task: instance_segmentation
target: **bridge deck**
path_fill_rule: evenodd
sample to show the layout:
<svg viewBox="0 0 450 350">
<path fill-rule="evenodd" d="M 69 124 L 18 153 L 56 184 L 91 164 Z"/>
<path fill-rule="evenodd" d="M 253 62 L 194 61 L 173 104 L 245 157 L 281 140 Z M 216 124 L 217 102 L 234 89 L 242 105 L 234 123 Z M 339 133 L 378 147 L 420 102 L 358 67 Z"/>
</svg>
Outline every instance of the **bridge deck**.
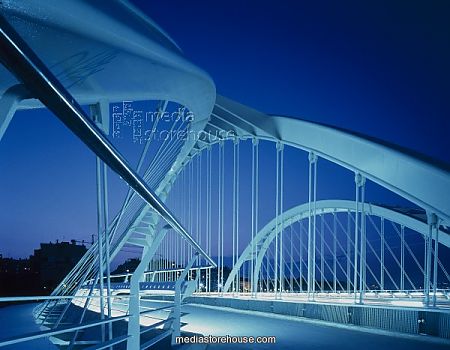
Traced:
<svg viewBox="0 0 450 350">
<path fill-rule="evenodd" d="M 227 308 L 221 308 L 189 304 L 182 307 L 185 314 L 182 321 L 188 323 L 183 329 L 188 332 L 199 333 L 206 335 L 259 336 L 276 336 L 276 347 L 269 344 L 254 345 L 254 349 L 266 349 L 270 348 L 285 349 L 335 349 L 358 350 L 363 349 L 367 350 L 385 348 L 385 349 L 410 350 L 427 348 L 440 349 L 448 349 L 450 342 L 427 337 L 415 336 L 398 336 L 390 335 L 386 332 L 376 331 L 353 327 L 339 327 L 328 325 L 322 322 L 314 322 L 283 316 L 278 316 L 234 310 Z M 248 344 L 234 344 L 232 349 L 249 349 Z M 231 345 L 209 345 L 208 349 L 224 348 Z"/>
</svg>

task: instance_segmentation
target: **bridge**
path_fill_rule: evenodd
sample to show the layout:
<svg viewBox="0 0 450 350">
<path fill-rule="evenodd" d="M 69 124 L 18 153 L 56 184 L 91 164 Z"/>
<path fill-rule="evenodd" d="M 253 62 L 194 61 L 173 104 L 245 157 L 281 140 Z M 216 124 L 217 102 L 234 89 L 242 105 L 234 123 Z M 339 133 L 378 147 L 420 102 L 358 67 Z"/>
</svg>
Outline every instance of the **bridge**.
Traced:
<svg viewBox="0 0 450 350">
<path fill-rule="evenodd" d="M 352 348 L 386 346 L 406 349 L 431 345 L 445 349 L 450 340 L 450 167 L 384 141 L 347 130 L 287 116 L 266 114 L 217 94 L 213 79 L 186 59 L 177 45 L 157 24 L 125 1 L 68 1 L 14 2 L 0 3 L 0 59 L 4 67 L 0 72 L 0 142 L 17 110 L 47 108 L 96 156 L 96 185 L 98 227 L 96 241 L 50 296 L 2 297 L 0 302 L 36 302 L 31 310 L 28 304 L 13 307 L 28 312 L 31 326 L 21 333 L 3 332 L 0 348 L 38 348 L 53 344 L 65 349 L 138 349 L 179 347 L 180 337 L 231 336 L 267 337 L 253 348 L 343 347 Z M 127 158 L 116 142 L 127 127 L 142 144 L 141 154 Z M 131 249 L 141 260 L 135 270 L 113 275 L 110 267 Z M 126 195 L 115 213 L 109 209 L 112 176 L 126 184 Z M 376 192 L 393 199 L 400 205 L 370 201 L 370 194 Z M 346 196 L 336 197 L 335 187 L 346 184 Z M 139 101 L 146 101 L 153 110 L 144 112 Z M 241 342 L 232 348 L 249 348 Z M 148 123 L 148 129 L 142 133 L 141 124 Z M 92 30 L 91 22 L 102 30 Z"/>
</svg>

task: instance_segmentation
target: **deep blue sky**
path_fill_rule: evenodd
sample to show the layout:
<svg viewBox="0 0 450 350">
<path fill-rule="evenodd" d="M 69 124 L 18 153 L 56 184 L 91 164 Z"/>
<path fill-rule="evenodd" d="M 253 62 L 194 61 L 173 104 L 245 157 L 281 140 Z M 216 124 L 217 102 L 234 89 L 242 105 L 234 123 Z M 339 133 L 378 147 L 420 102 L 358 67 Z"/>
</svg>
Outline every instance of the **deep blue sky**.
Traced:
<svg viewBox="0 0 450 350">
<path fill-rule="evenodd" d="M 383 139 L 450 163 L 450 98 L 450 6 L 447 1 L 416 2 L 412 1 L 342 2 L 208 1 L 132 1 L 152 18 L 179 44 L 187 58 L 208 72 L 216 83 L 218 93 L 268 113 L 291 115 L 338 126 Z M 0 253 L 10 256 L 28 256 L 40 242 L 58 239 L 89 239 L 96 227 L 95 206 L 95 160 L 92 154 L 47 111 L 18 112 L 0 145 L 0 230 L 1 240 Z M 111 193 L 113 209 L 119 206 Z M 292 171 L 290 181 L 295 184 L 296 176 Z M 348 177 L 348 186 L 352 187 L 352 178 Z M 294 205 L 297 198 L 287 198 Z"/>
<path fill-rule="evenodd" d="M 189 59 L 207 71 L 214 79 L 219 93 L 269 113 L 291 115 L 335 125 L 381 138 L 449 162 L 450 96 L 450 4 L 445 1 L 195 1 L 132 1 L 156 21 L 179 45 Z"/>
</svg>

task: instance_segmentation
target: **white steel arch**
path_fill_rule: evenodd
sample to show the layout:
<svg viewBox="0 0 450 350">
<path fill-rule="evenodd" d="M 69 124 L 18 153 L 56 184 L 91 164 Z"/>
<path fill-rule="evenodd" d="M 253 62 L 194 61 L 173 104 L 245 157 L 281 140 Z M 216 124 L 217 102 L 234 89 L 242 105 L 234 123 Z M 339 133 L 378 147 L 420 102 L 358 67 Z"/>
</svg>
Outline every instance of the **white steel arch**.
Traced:
<svg viewBox="0 0 450 350">
<path fill-rule="evenodd" d="M 256 258 L 254 276 L 258 276 L 261 266 L 262 260 L 265 255 L 268 248 L 278 233 L 277 228 L 281 231 L 290 226 L 294 222 L 308 218 L 310 214 L 308 202 L 290 209 L 279 215 L 278 220 L 275 218 L 268 223 L 256 234 L 254 238 L 244 250 L 230 273 L 223 289 L 227 293 L 230 287 L 243 264 L 252 258 L 251 254 L 259 244 L 258 254 Z M 367 215 L 378 216 L 404 226 L 421 234 L 425 237 L 428 233 L 429 225 L 412 216 L 384 207 L 368 203 L 364 203 L 364 211 Z M 355 212 L 355 202 L 347 200 L 322 200 L 316 202 L 316 215 L 331 213 L 346 212 Z M 440 229 L 439 242 L 445 246 L 450 247 L 450 236 L 445 232 Z"/>
</svg>

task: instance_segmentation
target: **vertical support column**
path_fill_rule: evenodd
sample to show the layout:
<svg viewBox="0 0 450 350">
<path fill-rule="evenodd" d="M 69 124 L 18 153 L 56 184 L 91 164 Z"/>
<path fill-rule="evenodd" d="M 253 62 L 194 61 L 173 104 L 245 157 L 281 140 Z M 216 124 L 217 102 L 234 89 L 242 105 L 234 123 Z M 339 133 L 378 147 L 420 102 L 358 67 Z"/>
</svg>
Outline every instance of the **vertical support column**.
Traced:
<svg viewBox="0 0 450 350">
<path fill-rule="evenodd" d="M 333 290 L 335 294 L 337 291 L 337 223 L 336 212 L 333 212 Z"/>
<path fill-rule="evenodd" d="M 240 207 L 239 209 L 240 200 L 239 196 L 240 190 L 240 141 L 238 137 L 237 142 L 237 151 L 236 158 L 237 156 L 236 163 L 237 167 L 236 190 L 236 244 L 235 246 L 236 250 L 235 254 L 236 258 L 236 263 L 239 258 L 239 219 Z M 236 276 L 237 293 L 239 294 L 241 289 L 241 277 L 240 279 L 241 274 L 240 269 Z M 243 275 L 245 278 L 244 270 Z M 245 269 L 245 263 L 244 266 Z"/>
<path fill-rule="evenodd" d="M 350 294 L 351 288 L 351 279 L 350 275 L 351 271 L 351 255 L 350 257 L 351 251 L 351 241 L 350 237 L 351 223 L 351 212 L 349 209 L 347 212 L 347 229 L 346 240 L 347 244 L 346 259 L 347 265 L 346 269 L 347 283 L 347 293 Z"/>
<path fill-rule="evenodd" d="M 355 175 L 355 193 L 356 191 L 355 200 L 355 222 L 354 257 L 354 298 L 355 304 L 357 301 L 362 302 L 362 287 L 364 284 L 362 273 L 363 270 L 360 265 L 359 278 L 359 299 L 358 298 L 358 255 L 360 255 L 361 264 L 362 264 L 363 254 L 358 252 L 359 248 L 359 245 L 363 246 L 362 241 L 364 237 L 361 237 L 361 244 L 359 235 L 362 234 L 359 221 L 360 215 L 360 207 L 362 201 L 362 206 L 364 206 L 363 199 L 360 199 L 360 195 L 364 193 L 360 190 L 363 188 L 365 181 L 364 177 L 361 174 L 357 173 Z"/>
<path fill-rule="evenodd" d="M 96 184 L 97 188 L 97 221 L 98 225 L 97 230 L 98 252 L 99 260 L 98 258 L 99 266 L 99 292 L 100 298 L 99 302 L 100 308 L 100 317 L 103 321 L 105 315 L 104 314 L 104 274 L 103 276 L 104 268 L 104 260 L 103 256 L 104 252 L 103 244 L 102 227 L 102 196 L 101 173 L 101 161 L 99 157 L 96 157 L 96 168 L 97 180 Z M 105 340 L 105 327 L 103 324 L 101 327 L 101 338 L 104 343 Z"/>
<path fill-rule="evenodd" d="M 320 292 L 323 293 L 324 291 L 325 278 L 324 273 L 324 262 L 325 264 L 324 257 L 324 214 L 319 214 L 321 224 L 320 227 Z"/>
<path fill-rule="evenodd" d="M 275 232 L 276 230 L 275 239 L 275 243 L 274 276 L 274 294 L 276 300 L 278 297 L 278 288 L 279 290 L 278 281 L 278 273 L 279 265 L 278 267 L 279 259 L 279 222 L 280 218 L 279 215 L 280 211 L 279 204 L 280 206 L 279 197 L 279 186 L 280 178 L 279 180 L 280 175 L 279 170 L 280 166 L 279 143 L 278 141 L 276 144 L 276 182 L 275 207 L 276 205 L 275 212 Z"/>
<path fill-rule="evenodd" d="M 201 246 L 203 241 L 202 236 L 202 224 L 201 226 L 202 218 L 202 189 L 203 185 L 202 176 L 202 158 L 203 152 L 199 152 L 197 157 L 196 182 L 196 189 L 197 195 L 196 206 L 196 210 L 197 214 L 196 219 L 197 243 Z M 196 278 L 197 286 L 196 290 L 201 292 L 202 274 L 202 270 L 196 270 Z"/>
<path fill-rule="evenodd" d="M 217 253 L 217 292 L 220 293 L 220 285 L 221 281 L 220 274 L 221 262 L 220 257 L 221 249 L 221 216 L 222 212 L 221 208 L 222 202 L 222 190 L 221 185 L 222 181 L 221 179 L 222 153 L 223 141 L 220 141 L 218 148 L 218 204 L 217 202 L 218 208 L 218 222 Z"/>
<path fill-rule="evenodd" d="M 259 171 L 258 167 L 259 157 L 259 140 L 256 138 L 252 138 L 252 186 L 251 193 L 252 197 L 251 202 L 251 242 L 254 242 L 254 238 L 258 231 L 258 179 L 259 181 L 258 175 Z M 252 297 L 256 297 L 257 289 L 257 281 L 260 277 L 255 275 L 255 259 L 258 254 L 257 245 L 252 243 L 251 248 L 251 293 Z"/>
<path fill-rule="evenodd" d="M 139 284 L 141 277 L 149 263 L 151 261 L 164 238 L 168 229 L 171 227 L 165 225 L 156 236 L 152 244 L 149 248 L 139 264 L 131 276 L 130 285 L 129 311 L 128 332 L 127 350 L 135 350 L 140 349 L 140 305 Z"/>
<path fill-rule="evenodd" d="M 208 181 L 207 188 L 207 220 L 207 250 L 210 257 L 212 253 L 211 249 L 212 247 L 211 239 L 212 237 L 212 219 L 211 217 L 212 211 L 212 160 L 211 145 L 208 145 L 207 152 L 207 183 Z M 211 291 L 211 269 L 207 269 L 207 292 L 210 293 Z"/>
<path fill-rule="evenodd" d="M 224 267 L 224 197 L 225 193 L 224 178 L 225 156 L 224 142 L 221 141 L 219 150 L 220 154 L 220 193 L 221 191 L 220 198 L 220 253 L 220 257 L 221 261 L 220 262 L 220 283 L 222 295 L 223 295 L 224 277 L 223 273 Z"/>
<path fill-rule="evenodd" d="M 239 227 L 239 159 L 240 141 L 238 137 L 235 137 L 233 141 L 233 190 L 232 203 L 233 207 L 232 214 L 232 263 L 234 267 L 238 259 L 239 230 L 238 225 Z M 239 293 L 240 289 L 240 269 L 235 277 L 232 285 L 232 289 L 233 293 Z"/>
<path fill-rule="evenodd" d="M 180 336 L 181 332 L 181 306 L 183 298 L 183 286 L 186 282 L 185 279 L 187 275 L 189 270 L 191 270 L 194 264 L 198 259 L 198 254 L 197 251 L 187 264 L 183 271 L 180 274 L 175 284 L 175 290 L 174 303 L 173 316 L 174 318 L 172 326 L 171 346 L 173 347 L 177 345 L 176 339 Z M 197 268 L 196 273 L 196 277 L 197 279 L 200 273 Z"/>
<path fill-rule="evenodd" d="M 237 191 L 237 149 L 238 139 L 235 137 L 233 140 L 233 164 L 232 187 L 232 265 L 234 268 L 236 261 L 235 253 L 236 249 L 235 247 L 236 243 L 236 219 L 237 211 L 236 207 L 237 203 L 236 195 Z M 234 297 L 236 290 L 237 286 L 236 285 L 236 276 L 231 284 L 231 288 Z"/>
<path fill-rule="evenodd" d="M 433 277 L 433 307 L 436 307 L 437 301 L 437 292 L 438 276 L 439 248 L 439 220 L 440 219 L 435 216 L 435 223 L 434 227 L 435 233 L 434 246 Z"/>
<path fill-rule="evenodd" d="M 290 228 L 290 281 L 289 285 L 290 287 L 289 289 L 292 294 L 293 291 L 294 274 L 293 267 L 293 251 L 294 237 L 292 225 L 293 225 L 292 218 L 289 226 Z"/>
<path fill-rule="evenodd" d="M 183 184 L 183 191 L 181 191 L 183 196 L 183 209 L 184 221 L 187 225 L 188 221 L 188 209 L 189 205 L 188 201 L 187 194 L 188 191 L 186 190 L 188 186 L 187 179 L 188 164 L 184 164 L 186 165 L 183 168 L 182 178 Z M 182 240 L 181 245 L 181 262 L 183 266 L 188 263 L 187 262 L 186 255 L 187 245 Z"/>
<path fill-rule="evenodd" d="M 193 156 L 189 159 L 188 168 L 188 175 L 187 177 L 188 185 L 187 189 L 188 193 L 188 222 L 189 232 L 193 232 L 193 207 L 192 200 L 193 194 L 192 196 L 193 188 L 193 163 L 194 159 Z M 192 248 L 189 244 L 189 246 L 187 246 L 187 254 L 190 258 L 192 255 Z M 193 271 L 189 270 L 188 275 L 189 275 L 188 279 L 192 279 L 192 272 Z"/>
<path fill-rule="evenodd" d="M 105 163 L 103 163 L 103 224 L 105 236 L 105 244 L 106 266 L 106 273 L 107 295 L 107 306 L 108 318 L 111 318 L 112 314 L 111 295 L 111 282 L 110 275 L 111 277 L 110 268 L 110 236 L 108 228 L 109 226 L 108 194 L 107 187 L 108 189 L 107 174 L 107 167 Z M 110 341 L 113 337 L 112 323 L 108 323 L 108 338 Z"/>
<path fill-rule="evenodd" d="M 366 249 L 367 241 L 366 237 L 365 210 L 365 178 L 361 176 L 361 182 L 360 186 L 361 194 L 361 230 L 360 228 L 361 236 L 361 240 L 360 263 L 360 284 L 359 303 L 362 304 L 365 295 L 366 285 Z"/>
<path fill-rule="evenodd" d="M 303 292 L 303 245 L 302 243 L 303 227 L 301 219 L 299 222 L 300 229 L 299 227 L 299 254 L 300 266 L 299 270 L 300 274 L 300 292 Z"/>
<path fill-rule="evenodd" d="M 400 288 L 403 292 L 405 289 L 404 283 L 405 277 L 405 254 L 404 250 L 405 246 L 404 229 L 404 225 L 401 225 L 400 237 L 401 239 L 401 258 L 400 256 L 401 263 L 400 261 L 401 269 Z"/>
<path fill-rule="evenodd" d="M 309 171 L 308 194 L 308 264 L 308 282 L 307 286 L 308 300 L 313 302 L 315 298 L 315 248 L 316 226 L 316 222 L 315 218 L 316 214 L 316 180 L 317 162 L 318 158 L 314 153 L 310 152 L 308 157 L 309 163 Z"/>
<path fill-rule="evenodd" d="M 284 249 L 284 218 L 283 214 L 284 208 L 283 209 L 284 199 L 284 144 L 278 141 L 277 146 L 277 150 L 279 154 L 279 212 L 280 218 L 279 223 L 280 245 L 280 290 L 279 297 L 280 299 L 285 287 L 285 272 Z"/>
<path fill-rule="evenodd" d="M 104 319 L 105 315 L 104 311 L 104 262 L 103 231 L 102 227 L 104 222 L 103 216 L 105 212 L 103 208 L 104 202 L 104 197 L 103 192 L 104 188 L 102 183 L 103 179 L 102 174 L 102 160 L 97 156 L 96 159 L 96 177 L 97 199 L 97 242 L 99 262 L 98 272 L 99 284 L 99 293 L 100 319 Z M 91 115 L 95 123 L 100 123 L 101 119 L 98 108 L 94 105 L 90 105 L 90 109 Z M 103 323 L 100 328 L 101 330 L 101 339 L 103 343 L 105 340 L 105 326 Z"/>
<path fill-rule="evenodd" d="M 430 291 L 431 269 L 431 260 L 432 248 L 431 243 L 433 235 L 433 229 L 436 224 L 436 215 L 432 213 L 427 213 L 428 225 L 428 233 L 425 237 L 425 244 L 424 267 L 424 281 L 423 286 L 425 297 L 425 306 L 430 306 Z"/>
<path fill-rule="evenodd" d="M 380 258 L 381 262 L 380 267 L 380 288 L 381 290 L 385 290 L 385 281 L 384 283 L 385 275 L 385 261 L 384 263 L 385 255 L 385 230 L 384 219 L 382 216 L 380 224 L 381 228 L 380 230 L 381 232 L 381 242 L 380 253 L 381 257 Z"/>
</svg>

